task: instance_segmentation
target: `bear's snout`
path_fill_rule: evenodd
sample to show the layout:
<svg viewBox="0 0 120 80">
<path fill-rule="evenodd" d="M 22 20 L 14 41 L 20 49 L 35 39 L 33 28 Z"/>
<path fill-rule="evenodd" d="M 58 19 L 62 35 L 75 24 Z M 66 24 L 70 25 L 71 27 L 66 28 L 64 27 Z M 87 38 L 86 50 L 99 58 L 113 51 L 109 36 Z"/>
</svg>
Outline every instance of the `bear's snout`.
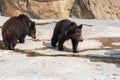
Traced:
<svg viewBox="0 0 120 80">
<path fill-rule="evenodd" d="M 34 35 L 30 36 L 34 39 L 36 39 L 36 36 Z"/>
<path fill-rule="evenodd" d="M 83 37 L 80 37 L 78 41 L 81 42 L 84 40 Z"/>
<path fill-rule="evenodd" d="M 81 39 L 80 42 L 81 42 L 85 39 Z"/>
</svg>

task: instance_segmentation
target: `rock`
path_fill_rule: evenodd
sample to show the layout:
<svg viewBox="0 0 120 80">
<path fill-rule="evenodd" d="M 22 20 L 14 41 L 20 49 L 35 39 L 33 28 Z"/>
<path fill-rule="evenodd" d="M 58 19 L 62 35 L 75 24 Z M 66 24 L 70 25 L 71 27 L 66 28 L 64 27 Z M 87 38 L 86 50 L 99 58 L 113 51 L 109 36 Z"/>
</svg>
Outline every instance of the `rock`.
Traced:
<svg viewBox="0 0 120 80">
<path fill-rule="evenodd" d="M 89 19 L 94 18 L 94 16 L 91 11 L 92 10 L 89 10 L 86 6 L 84 2 L 84 0 L 75 0 L 75 1 L 71 10 L 70 16 L 73 17 L 85 19 Z"/>
<path fill-rule="evenodd" d="M 84 0 L 84 3 L 88 3 L 89 4 L 84 4 L 89 6 L 89 8 L 93 14 L 97 19 L 120 19 L 120 0 Z"/>
<path fill-rule="evenodd" d="M 32 0 L 30 1 L 31 9 L 31 10 L 33 13 L 41 18 L 68 18 L 70 14 L 70 10 L 73 4 L 74 0 L 68 0 L 70 1 L 66 0 L 52 1 L 45 2 L 39 1 L 40 2 Z"/>
<path fill-rule="evenodd" d="M 20 11 L 16 4 L 17 2 L 17 0 L 1 0 L 0 3 L 0 9 L 1 15 L 6 16 L 10 16 L 17 15 L 23 12 L 21 10 Z M 18 9 L 17 10 L 17 8 L 18 8 Z"/>
<path fill-rule="evenodd" d="M 38 18 L 36 17 L 28 10 L 28 5 L 27 7 L 28 3 L 28 2 L 23 1 L 25 0 L 1 0 L 0 5 L 0 11 L 2 16 L 16 16 L 22 13 L 23 13 L 33 18 Z M 27 1 L 28 1 L 29 0 L 27 0 Z"/>
<path fill-rule="evenodd" d="M 14 16 L 18 15 L 22 13 L 27 14 L 29 17 L 34 18 L 45 18 L 43 19 L 50 18 L 66 18 L 73 17 L 85 19 L 91 19 L 95 18 L 100 19 L 120 19 L 120 0 L 1 0 L 0 3 L 0 9 L 1 15 L 6 16 Z"/>
<path fill-rule="evenodd" d="M 70 14 L 70 10 L 72 7 L 74 0 L 68 0 L 70 1 L 66 0 L 25 0 L 27 1 L 23 0 L 1 0 L 0 7 L 1 15 L 6 16 L 13 16 L 18 15 L 22 13 L 24 13 L 33 18 L 68 18 Z"/>
</svg>

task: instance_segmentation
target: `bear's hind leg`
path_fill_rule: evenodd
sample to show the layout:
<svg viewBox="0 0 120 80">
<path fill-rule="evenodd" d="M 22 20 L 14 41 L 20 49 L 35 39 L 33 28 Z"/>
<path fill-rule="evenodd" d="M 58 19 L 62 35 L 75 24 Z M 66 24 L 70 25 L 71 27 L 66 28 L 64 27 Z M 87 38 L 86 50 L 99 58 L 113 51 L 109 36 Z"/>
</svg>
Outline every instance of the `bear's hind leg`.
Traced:
<svg viewBox="0 0 120 80">
<path fill-rule="evenodd" d="M 58 47 L 56 45 L 58 41 L 58 36 L 53 35 L 51 42 L 51 45 L 54 47 Z"/>
<path fill-rule="evenodd" d="M 10 43 L 10 50 L 14 50 L 15 45 L 16 47 L 17 42 L 17 38 L 13 38 Z"/>
</svg>

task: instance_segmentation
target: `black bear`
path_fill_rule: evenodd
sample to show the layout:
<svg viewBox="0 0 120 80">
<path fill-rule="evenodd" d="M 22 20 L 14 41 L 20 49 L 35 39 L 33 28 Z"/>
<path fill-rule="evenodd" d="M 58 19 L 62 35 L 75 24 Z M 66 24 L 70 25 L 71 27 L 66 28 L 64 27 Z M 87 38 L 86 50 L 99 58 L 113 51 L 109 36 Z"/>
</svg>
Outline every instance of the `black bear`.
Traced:
<svg viewBox="0 0 120 80">
<path fill-rule="evenodd" d="M 28 18 L 29 17 L 24 14 L 19 14 L 21 15 L 12 17 L 5 22 L 2 28 L 2 35 L 3 41 L 5 45 L 6 49 L 10 50 L 14 50 L 15 45 L 16 47 L 17 41 L 18 39 L 19 41 L 19 43 L 24 43 L 25 41 L 25 39 L 26 35 L 30 36 L 35 39 L 36 37 L 35 33 L 36 34 L 35 22 L 32 21 Z"/>
<path fill-rule="evenodd" d="M 63 51 L 64 49 L 63 50 L 63 45 L 66 40 L 71 39 L 73 48 L 73 53 L 78 53 L 77 48 L 79 40 L 80 42 L 83 41 L 82 34 L 82 25 L 77 26 L 77 24 L 76 23 L 71 21 L 67 19 L 65 19 L 60 21 L 56 24 L 51 41 L 51 45 L 54 47 L 56 47 L 56 43 L 58 42 L 58 50 Z"/>
</svg>

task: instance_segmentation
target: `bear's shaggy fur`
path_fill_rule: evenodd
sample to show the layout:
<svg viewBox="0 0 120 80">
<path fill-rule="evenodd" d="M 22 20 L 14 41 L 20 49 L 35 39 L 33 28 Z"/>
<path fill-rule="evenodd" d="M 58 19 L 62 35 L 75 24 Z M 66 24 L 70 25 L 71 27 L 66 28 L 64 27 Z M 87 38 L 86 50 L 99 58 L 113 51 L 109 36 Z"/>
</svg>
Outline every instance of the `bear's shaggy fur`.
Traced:
<svg viewBox="0 0 120 80">
<path fill-rule="evenodd" d="M 58 50 L 63 51 L 64 49 L 63 50 L 63 45 L 66 40 L 71 39 L 73 48 L 73 52 L 75 53 L 79 52 L 77 50 L 78 43 L 79 41 L 83 41 L 82 34 L 82 25 L 78 26 L 77 27 L 76 23 L 66 19 L 59 21 L 56 25 L 55 27 L 51 41 L 51 45 L 54 47 L 56 47 L 57 41 L 58 43 Z"/>
<path fill-rule="evenodd" d="M 32 37 L 32 38 L 36 38 L 36 34 L 35 36 L 36 33 L 35 22 L 31 21 L 26 15 L 22 14 L 21 14 L 18 16 L 12 17 L 5 22 L 2 28 L 2 35 L 3 41 L 5 45 L 6 49 L 11 50 L 13 50 L 17 43 L 17 41 L 18 39 L 20 43 L 24 43 L 25 42 L 24 38 L 25 40 L 26 35 L 28 35 Z"/>
</svg>

